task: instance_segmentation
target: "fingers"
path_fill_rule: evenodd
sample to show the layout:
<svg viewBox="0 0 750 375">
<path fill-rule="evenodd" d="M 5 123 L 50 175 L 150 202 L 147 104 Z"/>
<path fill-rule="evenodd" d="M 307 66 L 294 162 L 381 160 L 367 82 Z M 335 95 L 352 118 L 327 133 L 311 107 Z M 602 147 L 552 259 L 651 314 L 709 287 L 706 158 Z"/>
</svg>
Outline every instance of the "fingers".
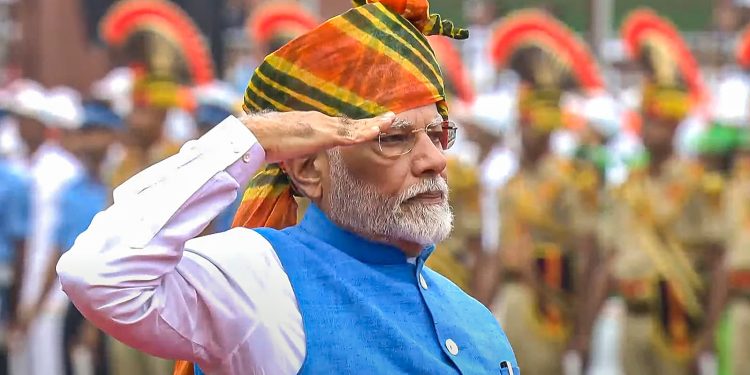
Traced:
<svg viewBox="0 0 750 375">
<path fill-rule="evenodd" d="M 375 125 L 379 127 L 379 132 L 385 132 L 389 130 L 394 121 L 396 117 L 395 113 L 391 112 L 388 112 L 372 120 L 379 122 Z"/>
<path fill-rule="evenodd" d="M 340 145 L 352 145 L 371 141 L 376 138 L 380 133 L 388 130 L 395 119 L 395 113 L 390 112 L 374 118 L 359 120 L 353 120 L 345 117 L 339 118 L 336 131 L 337 135 L 341 141 Z"/>
<path fill-rule="evenodd" d="M 331 117 L 319 112 L 309 111 L 303 112 L 266 113 L 242 117 L 243 124 L 250 129 L 266 152 L 266 161 L 271 162 L 306 155 L 339 146 L 346 146 L 370 142 L 376 139 L 380 133 L 388 130 L 395 119 L 395 114 L 389 113 L 370 119 L 357 120 L 345 117 Z"/>
</svg>

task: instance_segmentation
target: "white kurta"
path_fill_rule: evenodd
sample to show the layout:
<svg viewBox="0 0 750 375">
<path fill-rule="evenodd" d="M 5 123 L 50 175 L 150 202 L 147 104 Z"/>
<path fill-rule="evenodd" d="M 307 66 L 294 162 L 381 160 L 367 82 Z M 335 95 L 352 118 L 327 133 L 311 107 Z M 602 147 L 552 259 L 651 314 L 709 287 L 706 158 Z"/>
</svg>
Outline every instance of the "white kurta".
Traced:
<svg viewBox="0 0 750 375">
<path fill-rule="evenodd" d="M 153 355 L 169 358 L 180 358 L 197 362 L 205 372 L 212 374 L 296 374 L 301 367 L 306 351 L 301 315 L 288 277 L 270 243 L 252 230 L 239 228 L 222 233 L 194 239 L 223 209 L 234 201 L 238 191 L 264 163 L 265 153 L 251 132 L 237 119 L 230 117 L 199 139 L 185 144 L 179 153 L 141 172 L 114 191 L 114 205 L 97 215 L 88 230 L 79 237 L 72 249 L 63 255 L 57 267 L 63 288 L 82 313 L 98 326 L 122 342 Z"/>
</svg>

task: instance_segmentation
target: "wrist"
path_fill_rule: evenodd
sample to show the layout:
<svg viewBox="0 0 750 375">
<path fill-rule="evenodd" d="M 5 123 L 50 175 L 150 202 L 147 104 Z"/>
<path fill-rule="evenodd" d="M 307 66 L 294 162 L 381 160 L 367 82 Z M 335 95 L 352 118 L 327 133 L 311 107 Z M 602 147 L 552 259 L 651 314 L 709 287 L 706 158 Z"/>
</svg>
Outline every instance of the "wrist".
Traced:
<svg viewBox="0 0 750 375">
<path fill-rule="evenodd" d="M 268 139 L 273 136 L 270 132 L 270 127 L 267 120 L 268 120 L 267 115 L 271 112 L 265 111 L 261 112 L 244 115 L 238 118 L 241 123 L 254 135 L 258 143 L 262 146 L 268 145 Z"/>
</svg>

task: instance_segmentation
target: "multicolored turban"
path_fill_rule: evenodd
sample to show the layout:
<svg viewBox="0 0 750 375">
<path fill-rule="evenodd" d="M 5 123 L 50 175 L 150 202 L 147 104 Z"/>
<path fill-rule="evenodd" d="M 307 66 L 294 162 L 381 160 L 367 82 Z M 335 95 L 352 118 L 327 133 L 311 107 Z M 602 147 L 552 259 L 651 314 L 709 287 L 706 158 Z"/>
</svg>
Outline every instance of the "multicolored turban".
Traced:
<svg viewBox="0 0 750 375">
<path fill-rule="evenodd" d="M 428 0 L 407 0 L 367 1 L 357 0 L 353 9 L 329 20 L 311 31 L 295 39 L 266 57 L 248 84 L 244 99 L 245 112 L 268 110 L 281 111 L 316 111 L 331 116 L 344 116 L 354 119 L 372 118 L 390 111 L 396 113 L 426 105 L 435 104 L 440 114 L 447 119 L 448 115 L 443 78 L 434 54 L 425 36 L 430 35 L 443 35 L 458 39 L 468 38 L 468 31 L 457 27 L 435 14 L 430 15 Z M 271 164 L 257 174 L 250 183 L 234 221 L 234 226 L 283 228 L 297 223 L 297 208 L 289 178 L 278 164 Z"/>
</svg>

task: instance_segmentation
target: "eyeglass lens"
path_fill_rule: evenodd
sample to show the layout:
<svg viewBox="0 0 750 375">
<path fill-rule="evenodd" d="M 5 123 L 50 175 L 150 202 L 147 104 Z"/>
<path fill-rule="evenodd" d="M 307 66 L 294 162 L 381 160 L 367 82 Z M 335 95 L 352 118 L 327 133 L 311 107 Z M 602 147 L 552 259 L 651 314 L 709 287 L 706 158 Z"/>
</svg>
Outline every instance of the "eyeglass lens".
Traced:
<svg viewBox="0 0 750 375">
<path fill-rule="evenodd" d="M 456 136 L 457 128 L 453 121 L 441 121 L 428 124 L 424 129 L 414 129 L 408 128 L 391 130 L 387 133 L 380 134 L 378 139 L 381 152 L 387 156 L 400 156 L 409 153 L 415 145 L 418 133 L 424 131 L 436 147 L 440 147 L 443 150 L 447 150 L 454 144 Z"/>
</svg>

